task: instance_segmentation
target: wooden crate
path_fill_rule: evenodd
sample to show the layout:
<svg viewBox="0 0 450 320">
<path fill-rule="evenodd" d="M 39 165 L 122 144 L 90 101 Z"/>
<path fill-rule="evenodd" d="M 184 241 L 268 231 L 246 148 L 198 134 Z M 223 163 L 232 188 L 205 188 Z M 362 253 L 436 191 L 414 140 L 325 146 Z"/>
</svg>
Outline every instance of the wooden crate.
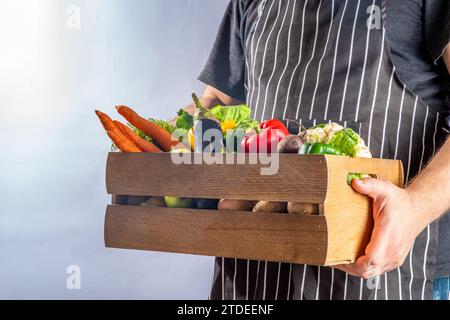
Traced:
<svg viewBox="0 0 450 320">
<path fill-rule="evenodd" d="M 347 174 L 352 172 L 367 173 L 392 182 L 401 187 L 403 183 L 403 169 L 400 161 L 376 159 L 368 159 L 318 155 L 279 155 L 279 172 L 273 176 L 261 175 L 260 169 L 266 166 L 260 163 L 240 165 L 215 164 L 175 165 L 170 154 L 136 154 L 110 153 L 107 161 L 106 180 L 107 192 L 113 196 L 112 204 L 107 207 L 105 223 L 105 245 L 112 248 L 133 249 L 283 262 L 326 266 L 353 263 L 363 252 L 369 240 L 372 228 L 371 202 L 369 198 L 356 193 L 346 182 Z M 152 208 L 123 205 L 123 196 L 166 196 L 164 195 L 198 198 L 281 201 L 319 204 L 320 214 L 312 216 L 275 213 L 258 213 L 166 208 Z"/>
</svg>

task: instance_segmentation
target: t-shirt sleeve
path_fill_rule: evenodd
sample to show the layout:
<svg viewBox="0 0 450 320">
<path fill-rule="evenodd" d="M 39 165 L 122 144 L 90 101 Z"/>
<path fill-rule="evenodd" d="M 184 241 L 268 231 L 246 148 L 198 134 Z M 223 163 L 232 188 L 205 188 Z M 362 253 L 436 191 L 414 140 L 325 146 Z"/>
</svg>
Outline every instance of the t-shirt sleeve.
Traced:
<svg viewBox="0 0 450 320">
<path fill-rule="evenodd" d="M 450 1 L 446 0 L 425 0 L 425 32 L 427 48 L 435 64 L 441 58 L 444 51 L 450 41 Z"/>
<path fill-rule="evenodd" d="M 245 60 L 241 30 L 242 10 L 241 1 L 231 0 L 227 8 L 225 14 L 220 26 L 219 31 L 209 58 L 205 66 L 198 79 L 206 84 L 210 85 L 230 96 L 240 101 L 245 102 L 245 91 L 244 87 L 245 79 Z"/>
</svg>

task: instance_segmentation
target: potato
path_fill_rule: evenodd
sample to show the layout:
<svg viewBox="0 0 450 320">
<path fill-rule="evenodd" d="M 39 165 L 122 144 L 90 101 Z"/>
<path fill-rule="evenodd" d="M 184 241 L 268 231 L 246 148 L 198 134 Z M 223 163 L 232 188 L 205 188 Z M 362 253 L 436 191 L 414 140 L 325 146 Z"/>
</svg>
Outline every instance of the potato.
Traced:
<svg viewBox="0 0 450 320">
<path fill-rule="evenodd" d="M 285 202 L 279 202 L 259 201 L 254 207 L 252 211 L 255 212 L 261 212 L 280 213 L 286 213 L 287 211 L 287 203 Z"/>
<path fill-rule="evenodd" d="M 316 215 L 319 214 L 319 207 L 317 204 L 299 203 L 289 202 L 287 205 L 287 209 L 288 213 L 293 214 Z"/>
<path fill-rule="evenodd" d="M 233 200 L 221 199 L 218 205 L 218 210 L 240 211 L 251 211 L 255 204 L 255 201 L 239 200 Z"/>
</svg>

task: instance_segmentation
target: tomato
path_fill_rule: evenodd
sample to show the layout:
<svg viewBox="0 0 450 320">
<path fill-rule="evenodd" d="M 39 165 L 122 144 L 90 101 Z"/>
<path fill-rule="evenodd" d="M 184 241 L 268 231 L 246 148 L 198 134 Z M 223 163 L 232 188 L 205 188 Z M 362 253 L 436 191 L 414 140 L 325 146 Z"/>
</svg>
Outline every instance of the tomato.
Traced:
<svg viewBox="0 0 450 320">
<path fill-rule="evenodd" d="M 275 128 L 270 128 L 266 129 L 263 129 L 260 134 L 255 134 L 251 136 L 247 136 L 242 140 L 241 145 L 241 152 L 250 153 L 262 153 L 260 152 L 268 153 L 272 153 L 272 148 L 276 149 L 280 141 L 289 134 L 286 130 Z"/>
<path fill-rule="evenodd" d="M 271 119 L 273 120 L 266 121 L 261 123 L 260 125 L 260 129 L 269 129 L 273 128 L 281 130 L 284 134 L 288 135 L 289 134 L 288 130 L 282 121 L 275 119 Z"/>
<path fill-rule="evenodd" d="M 289 134 L 285 132 L 286 131 L 276 128 L 271 128 L 264 130 L 260 135 L 260 144 L 266 146 L 266 150 L 262 150 L 262 148 L 259 149 L 259 152 L 265 152 L 269 153 L 276 152 L 277 147 L 279 142 L 285 137 Z"/>
<path fill-rule="evenodd" d="M 246 153 L 259 153 L 260 135 L 256 134 L 251 136 L 247 136 L 244 138 L 245 144 L 245 148 L 244 146 L 245 152 Z"/>
</svg>

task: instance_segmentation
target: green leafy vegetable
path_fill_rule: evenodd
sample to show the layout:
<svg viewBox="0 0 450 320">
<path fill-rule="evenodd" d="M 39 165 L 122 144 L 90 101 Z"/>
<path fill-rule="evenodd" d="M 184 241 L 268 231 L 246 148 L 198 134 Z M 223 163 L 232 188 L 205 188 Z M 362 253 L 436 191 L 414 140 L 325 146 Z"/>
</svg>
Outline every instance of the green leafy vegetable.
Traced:
<svg viewBox="0 0 450 320">
<path fill-rule="evenodd" d="M 179 129 L 184 129 L 189 130 L 193 127 L 194 123 L 193 116 L 188 113 L 183 109 L 181 109 L 178 113 L 178 118 L 176 122 L 176 127 Z"/>
<path fill-rule="evenodd" d="M 130 124 L 127 125 L 137 134 L 142 138 L 147 141 L 153 143 L 154 143 L 153 139 L 148 136 L 145 134 L 140 130 L 136 128 Z"/>
<path fill-rule="evenodd" d="M 171 135 L 176 129 L 176 127 L 167 121 L 163 120 L 155 119 L 150 118 L 149 121 L 150 121 L 162 128 L 169 132 Z"/>
<path fill-rule="evenodd" d="M 162 128 L 166 130 L 170 133 L 171 133 L 172 135 L 176 128 L 168 122 L 163 120 L 153 119 L 149 119 L 149 121 L 150 121 Z M 158 147 L 161 148 L 152 138 L 148 136 L 140 130 L 128 123 L 128 126 L 138 135 L 145 140 L 154 144 Z"/>
<path fill-rule="evenodd" d="M 247 132 L 254 130 L 258 133 L 259 133 L 259 122 L 256 120 L 249 118 L 250 119 L 243 120 L 239 123 L 237 124 L 237 128 L 240 129 L 241 129 Z"/>
<path fill-rule="evenodd" d="M 210 110 L 212 114 L 220 123 L 231 122 L 235 122 L 235 129 L 239 129 L 243 130 L 247 132 L 253 130 L 259 131 L 259 123 L 255 120 L 250 117 L 251 113 L 250 108 L 246 105 L 239 105 L 235 106 L 217 106 Z"/>
<path fill-rule="evenodd" d="M 333 145 L 338 148 L 343 152 L 353 157 L 357 157 L 358 146 L 360 139 L 359 135 L 350 128 L 346 128 L 339 131 L 334 134 L 327 143 Z"/>
<path fill-rule="evenodd" d="M 220 105 L 211 109 L 211 113 L 221 122 L 227 121 L 229 120 L 233 120 L 236 122 L 251 118 L 250 117 L 251 111 L 249 107 L 245 105 L 231 106 L 221 106 Z"/>
<path fill-rule="evenodd" d="M 328 124 L 321 124 L 307 130 L 306 135 L 306 142 L 301 149 L 299 153 L 302 154 L 324 154 L 349 155 L 352 157 L 362 157 L 371 158 L 372 156 L 368 147 L 366 146 L 364 141 L 356 132 L 349 128 L 345 128 L 336 123 L 330 123 Z M 370 176 L 369 175 L 360 173 L 349 173 L 347 176 L 347 182 L 350 186 L 354 179 L 362 179 Z"/>
</svg>

